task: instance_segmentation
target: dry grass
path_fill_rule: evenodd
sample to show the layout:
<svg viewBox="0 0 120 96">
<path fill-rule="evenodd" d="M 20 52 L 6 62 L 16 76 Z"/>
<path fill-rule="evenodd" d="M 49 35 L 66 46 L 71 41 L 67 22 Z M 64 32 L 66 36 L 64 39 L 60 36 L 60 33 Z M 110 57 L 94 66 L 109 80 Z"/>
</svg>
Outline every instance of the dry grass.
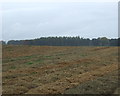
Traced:
<svg viewBox="0 0 120 96">
<path fill-rule="evenodd" d="M 8 46 L 3 46 L 3 65 L 2 63 L 3 69 L 3 77 L 2 75 L 3 81 L 3 94 L 60 94 L 67 93 L 66 90 L 71 89 L 85 83 L 94 81 L 95 80 L 100 77 L 104 79 L 107 76 L 113 76 L 108 74 L 111 73 L 116 70 L 118 70 L 118 65 L 117 67 L 118 61 L 118 48 L 116 47 L 73 47 L 43 46 L 14 46 L 10 45 Z M 96 86 L 93 86 L 91 90 L 96 88 Z M 112 89 L 115 85 L 113 83 L 113 87 L 111 87 L 112 85 L 110 87 Z M 106 93 L 108 93 L 108 89 L 106 89 Z M 92 93 L 93 95 L 93 91 L 88 91 Z M 100 87 L 101 89 L 102 91 L 102 87 Z M 80 91 L 81 89 L 77 90 Z M 105 77 L 103 76 L 106 75 Z"/>
</svg>

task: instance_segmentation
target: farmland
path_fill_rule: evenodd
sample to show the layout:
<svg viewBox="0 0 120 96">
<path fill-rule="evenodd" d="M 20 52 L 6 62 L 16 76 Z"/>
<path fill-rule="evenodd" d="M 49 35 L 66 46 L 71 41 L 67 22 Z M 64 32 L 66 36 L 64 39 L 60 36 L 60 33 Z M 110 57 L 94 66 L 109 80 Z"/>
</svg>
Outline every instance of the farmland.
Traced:
<svg viewBox="0 0 120 96">
<path fill-rule="evenodd" d="M 3 48 L 2 53 L 3 51 L 2 60 L 2 78 L 3 94 L 110 94 L 119 93 L 115 91 L 118 90 L 118 47 L 82 47 L 84 46 L 79 47 L 73 46 L 72 47 L 68 46 L 31 46 L 23 45 L 25 46 L 19 45 L 4 45 Z"/>
</svg>

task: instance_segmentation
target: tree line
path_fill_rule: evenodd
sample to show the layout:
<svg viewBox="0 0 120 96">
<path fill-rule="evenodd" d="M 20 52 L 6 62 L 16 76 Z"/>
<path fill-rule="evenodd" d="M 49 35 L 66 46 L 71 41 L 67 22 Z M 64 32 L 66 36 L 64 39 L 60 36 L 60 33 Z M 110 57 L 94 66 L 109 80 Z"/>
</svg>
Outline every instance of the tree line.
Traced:
<svg viewBox="0 0 120 96">
<path fill-rule="evenodd" d="M 62 36 L 64 37 L 59 37 L 55 36 L 57 37 L 43 37 L 35 39 L 27 40 L 11 40 L 7 42 L 7 45 L 39 45 L 54 46 L 119 46 L 120 44 L 120 38 L 114 39 L 109 39 L 105 37 L 94 38 L 90 40 L 89 38 L 82 38 L 78 36 L 74 37 L 68 37 Z M 6 44 L 5 41 L 2 41 L 2 44 Z"/>
</svg>

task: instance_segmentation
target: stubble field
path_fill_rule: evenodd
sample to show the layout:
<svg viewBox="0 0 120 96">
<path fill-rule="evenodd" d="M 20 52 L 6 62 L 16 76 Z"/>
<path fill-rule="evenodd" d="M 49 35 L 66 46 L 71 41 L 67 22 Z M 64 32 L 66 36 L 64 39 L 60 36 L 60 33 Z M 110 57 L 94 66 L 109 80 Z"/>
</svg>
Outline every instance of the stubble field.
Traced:
<svg viewBox="0 0 120 96">
<path fill-rule="evenodd" d="M 118 86 L 118 47 L 79 47 L 71 46 L 73 47 L 67 46 L 62 47 L 58 46 L 21 46 L 9 45 L 5 45 L 4 47 L 3 45 L 2 56 L 2 78 L 3 94 L 118 94 L 117 90 L 119 89 Z"/>
</svg>

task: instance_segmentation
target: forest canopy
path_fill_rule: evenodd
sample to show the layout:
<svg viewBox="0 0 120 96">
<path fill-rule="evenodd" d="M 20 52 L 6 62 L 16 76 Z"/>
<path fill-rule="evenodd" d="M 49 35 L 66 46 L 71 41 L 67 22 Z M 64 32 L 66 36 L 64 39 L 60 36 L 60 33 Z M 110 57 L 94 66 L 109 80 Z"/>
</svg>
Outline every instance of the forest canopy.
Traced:
<svg viewBox="0 0 120 96">
<path fill-rule="evenodd" d="M 54 46 L 119 46 L 120 44 L 120 38 L 116 39 L 109 39 L 105 37 L 94 38 L 92 39 L 80 37 L 78 36 L 74 37 L 70 37 L 62 36 L 64 37 L 59 37 L 55 36 L 57 37 L 43 37 L 35 39 L 27 40 L 11 40 L 7 42 L 8 45 L 12 44 L 13 45 L 39 45 Z M 2 44 L 6 44 L 5 41 L 2 41 Z"/>
</svg>

